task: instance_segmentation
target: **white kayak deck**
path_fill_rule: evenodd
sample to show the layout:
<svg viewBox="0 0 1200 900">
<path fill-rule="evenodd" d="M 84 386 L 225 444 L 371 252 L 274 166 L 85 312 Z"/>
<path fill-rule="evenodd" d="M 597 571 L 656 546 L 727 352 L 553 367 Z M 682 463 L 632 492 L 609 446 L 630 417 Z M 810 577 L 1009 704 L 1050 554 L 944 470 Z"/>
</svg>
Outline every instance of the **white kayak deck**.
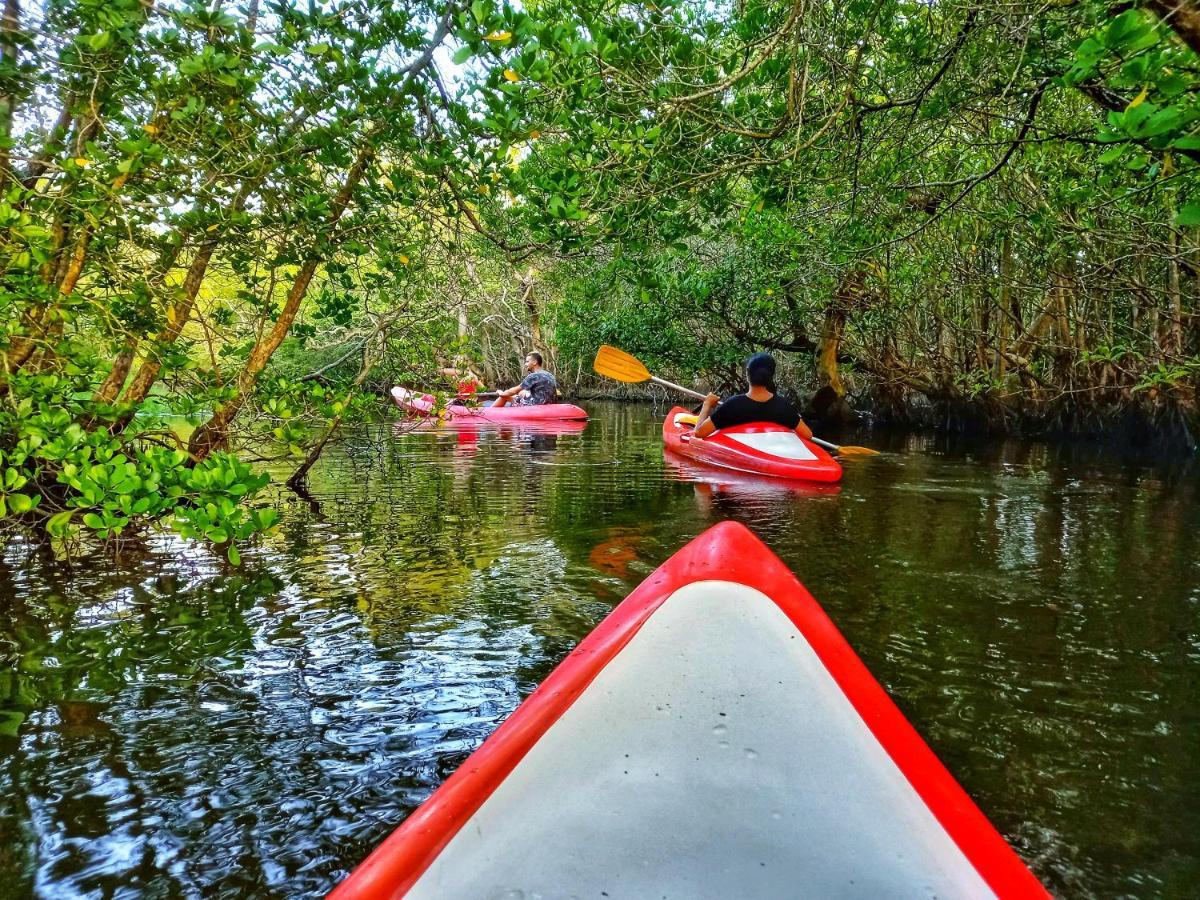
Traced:
<svg viewBox="0 0 1200 900">
<path fill-rule="evenodd" d="M 729 439 L 763 453 L 789 460 L 816 461 L 818 457 L 799 436 L 792 432 L 769 431 L 749 433 L 726 432 L 725 436 Z"/>
<path fill-rule="evenodd" d="M 436 898 L 504 898 L 989 897 L 993 895 L 862 721 L 800 632 L 768 597 L 751 588 L 719 580 L 685 585 L 669 597 L 468 820 L 416 882 L 408 896 Z"/>
</svg>

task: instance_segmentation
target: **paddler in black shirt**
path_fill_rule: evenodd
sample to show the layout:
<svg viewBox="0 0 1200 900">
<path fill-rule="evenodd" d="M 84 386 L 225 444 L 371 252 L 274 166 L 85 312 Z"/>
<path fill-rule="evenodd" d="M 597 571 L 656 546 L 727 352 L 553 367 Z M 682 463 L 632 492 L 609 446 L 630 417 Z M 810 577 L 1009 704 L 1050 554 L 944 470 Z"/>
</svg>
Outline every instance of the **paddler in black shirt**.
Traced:
<svg viewBox="0 0 1200 900">
<path fill-rule="evenodd" d="M 693 433 L 703 439 L 717 430 L 743 424 L 766 422 L 778 424 L 795 431 L 801 438 L 808 439 L 812 436 L 811 429 L 803 422 L 799 413 L 787 399 L 777 394 L 774 379 L 777 364 L 769 353 L 759 353 L 750 357 L 746 364 L 746 372 L 750 387 L 746 393 L 735 395 L 722 402 L 717 394 L 709 394 L 702 406 Z"/>
</svg>

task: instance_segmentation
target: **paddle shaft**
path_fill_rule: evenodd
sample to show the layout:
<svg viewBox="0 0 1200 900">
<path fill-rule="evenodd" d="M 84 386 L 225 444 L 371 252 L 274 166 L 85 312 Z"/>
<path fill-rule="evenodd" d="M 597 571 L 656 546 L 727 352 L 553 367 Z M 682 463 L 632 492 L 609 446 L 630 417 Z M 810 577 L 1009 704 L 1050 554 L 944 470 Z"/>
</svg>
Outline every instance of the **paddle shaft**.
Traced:
<svg viewBox="0 0 1200 900">
<path fill-rule="evenodd" d="M 707 395 L 701 393 L 671 382 L 665 380 L 655 376 L 651 376 L 650 380 L 655 383 L 672 388 L 695 398 L 702 400 L 707 399 Z M 835 451 L 842 449 L 837 445 L 819 438 L 814 435 L 809 439 L 814 443 L 828 450 Z"/>
<path fill-rule="evenodd" d="M 707 400 L 707 395 L 701 393 L 652 375 L 649 381 L 671 388 L 700 400 Z"/>
</svg>

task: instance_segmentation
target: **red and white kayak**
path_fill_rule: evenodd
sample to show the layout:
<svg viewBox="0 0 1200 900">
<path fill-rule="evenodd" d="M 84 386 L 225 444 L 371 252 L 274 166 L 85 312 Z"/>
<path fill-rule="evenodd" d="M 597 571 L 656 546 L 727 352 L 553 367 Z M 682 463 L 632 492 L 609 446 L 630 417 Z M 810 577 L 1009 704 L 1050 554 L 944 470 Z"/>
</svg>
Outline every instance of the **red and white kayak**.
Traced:
<svg viewBox="0 0 1200 900">
<path fill-rule="evenodd" d="M 663 423 L 663 440 L 667 449 L 682 456 L 709 465 L 778 478 L 834 483 L 842 478 L 841 465 L 823 449 L 799 437 L 794 431 L 773 423 L 746 424 L 718 430 L 706 438 L 694 438 L 690 422 L 694 417 L 684 407 L 674 407 Z"/>
<path fill-rule="evenodd" d="M 389 898 L 564 897 L 1047 897 L 1045 890 L 917 734 L 807 591 L 775 556 L 742 525 L 724 521 L 691 542 L 641 584 L 587 637 L 461 767 L 330 895 L 337 900 Z"/>
<path fill-rule="evenodd" d="M 575 420 L 588 420 L 588 413 L 574 404 L 556 403 L 533 406 L 470 407 L 453 404 L 446 407 L 443 415 L 450 421 L 524 422 Z M 436 401 L 432 395 L 415 392 L 396 386 L 391 391 L 391 396 L 398 407 L 407 413 L 420 416 L 428 416 L 434 413 Z"/>
</svg>

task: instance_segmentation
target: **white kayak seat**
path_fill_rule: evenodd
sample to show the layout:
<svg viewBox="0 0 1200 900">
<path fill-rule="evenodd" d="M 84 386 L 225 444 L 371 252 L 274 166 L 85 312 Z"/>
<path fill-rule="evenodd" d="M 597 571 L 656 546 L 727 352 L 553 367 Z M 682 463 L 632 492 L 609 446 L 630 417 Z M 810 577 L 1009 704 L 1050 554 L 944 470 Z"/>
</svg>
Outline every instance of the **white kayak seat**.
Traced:
<svg viewBox="0 0 1200 900">
<path fill-rule="evenodd" d="M 725 436 L 755 450 L 774 456 L 789 459 L 810 461 L 819 459 L 804 441 L 792 431 L 771 431 L 756 433 L 734 433 L 724 432 Z"/>
</svg>

